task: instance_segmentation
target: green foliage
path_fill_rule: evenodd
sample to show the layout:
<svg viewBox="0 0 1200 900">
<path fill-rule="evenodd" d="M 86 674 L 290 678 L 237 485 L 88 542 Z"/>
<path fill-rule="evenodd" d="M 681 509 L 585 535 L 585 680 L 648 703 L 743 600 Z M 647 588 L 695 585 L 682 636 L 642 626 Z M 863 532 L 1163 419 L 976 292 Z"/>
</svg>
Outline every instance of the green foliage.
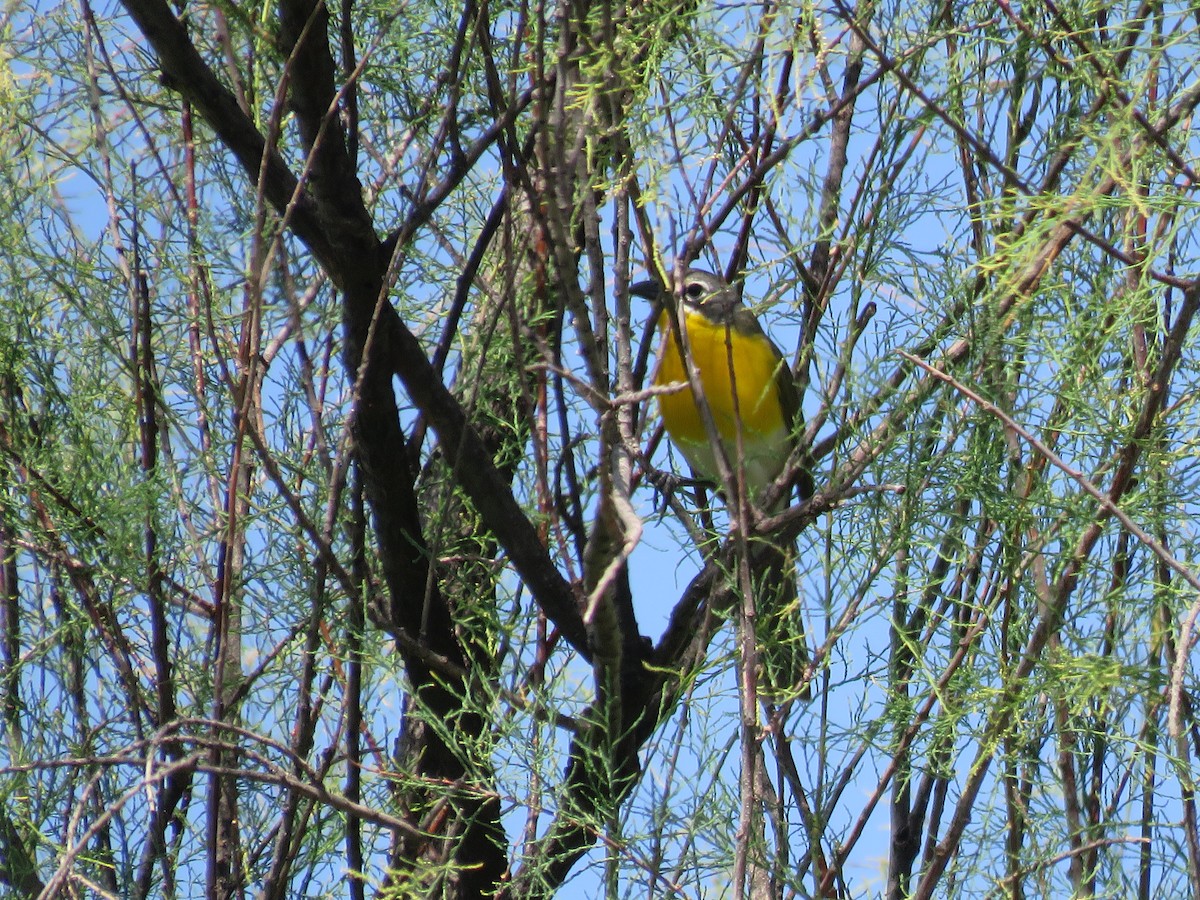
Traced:
<svg viewBox="0 0 1200 900">
<path fill-rule="evenodd" d="M 331 7 L 330 55 L 340 96 L 327 133 L 353 147 L 364 207 L 378 236 L 398 234 L 386 299 L 429 357 L 555 571 L 574 579 L 614 457 L 628 464 L 639 539 L 629 563 L 629 599 L 646 638 L 616 643 L 645 664 L 619 678 L 592 668 L 570 635 L 587 591 L 556 612 L 522 576 L 512 534 L 465 485 L 466 460 L 445 447 L 427 399 L 387 371 L 399 410 L 395 468 L 416 499 L 417 529 L 388 544 L 386 517 L 403 503 L 353 456 L 364 444 L 362 372 L 347 368 L 349 289 L 293 233 L 298 211 L 272 208 L 207 124 L 161 80 L 144 38 L 115 6 L 81 28 L 75 7 L 8 7 L 0 27 L 0 195 L 0 622 L 0 859 L 24 849 L 33 866 L 0 868 L 5 883 L 79 875 L 113 895 L 202 895 L 218 849 L 209 840 L 219 770 L 235 785 L 238 879 L 273 896 L 343 896 L 348 869 L 380 896 L 453 895 L 482 867 L 454 855 L 480 822 L 499 832 L 514 893 L 731 897 L 762 877 L 782 894 L 819 895 L 826 872 L 852 896 L 1086 896 L 1187 895 L 1200 878 L 1191 808 L 1190 587 L 1197 536 L 1200 371 L 1189 321 L 1197 267 L 1193 64 L 1197 22 L 1185 4 L 1139 13 L 1132 4 L 754 5 L 581 4 L 540 20 L 526 5 L 367 4 Z M 730 533 L 748 527 L 715 496 L 653 495 L 644 472 L 673 458 L 655 444 L 653 401 L 638 393 L 653 312 L 614 296 L 624 258 L 669 260 L 688 245 L 707 268 L 744 272 L 744 294 L 797 365 L 819 509 L 795 514 L 800 604 L 760 611 L 757 654 L 813 690 L 740 706 L 739 561 Z M 323 176 L 280 85 L 304 83 L 269 6 L 189 7 L 188 33 L 239 106 L 316 198 Z M 429 574 L 397 590 L 395 556 L 410 549 Z M 431 651 L 439 608 L 458 656 Z M 717 586 L 697 601 L 685 591 L 705 565 Z M 336 204 L 312 215 L 338 237 Z M 364 355 L 397 352 L 382 330 Z M 1109 502 L 1153 540 L 1132 533 Z"/>
</svg>

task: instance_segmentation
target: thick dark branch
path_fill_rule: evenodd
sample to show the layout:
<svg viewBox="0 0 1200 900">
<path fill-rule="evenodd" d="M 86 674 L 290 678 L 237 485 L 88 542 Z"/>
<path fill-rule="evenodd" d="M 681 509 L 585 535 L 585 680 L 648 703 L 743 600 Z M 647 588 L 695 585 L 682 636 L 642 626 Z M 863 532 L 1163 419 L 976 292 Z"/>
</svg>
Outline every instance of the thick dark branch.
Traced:
<svg viewBox="0 0 1200 900">
<path fill-rule="evenodd" d="M 290 55 L 287 70 L 290 108 L 294 111 L 301 139 L 307 153 L 307 184 L 316 200 L 316 209 L 331 241 L 368 244 L 375 240 L 370 217 L 363 199 L 362 190 L 347 149 L 346 137 L 337 116 L 336 66 L 330 50 L 328 6 L 319 0 L 286 0 L 280 4 L 281 40 Z"/>
<path fill-rule="evenodd" d="M 317 220 L 311 199 L 298 187 L 298 180 L 275 150 L 267 147 L 265 139 L 239 105 L 235 97 L 204 62 L 189 38 L 185 28 L 164 0 L 122 0 L 124 7 L 155 50 L 166 84 L 189 101 L 252 177 L 261 177 L 261 186 L 266 197 L 277 210 L 288 210 L 289 225 L 319 259 L 326 260 L 331 254 L 327 239 Z"/>
<path fill-rule="evenodd" d="M 156 51 L 166 80 L 196 108 L 249 173 L 262 173 L 264 196 L 280 211 L 294 203 L 287 222 L 329 272 L 335 283 L 359 299 L 348 301 L 359 337 L 363 340 L 384 282 L 377 253 L 366 254 L 361 211 L 349 210 L 361 245 L 353 253 L 350 247 L 335 248 L 321 223 L 333 217 L 318 214 L 311 196 L 298 189 L 298 180 L 275 151 L 266 149 L 265 140 L 193 46 L 182 24 L 162 0 L 124 0 L 124 5 Z M 575 647 L 586 653 L 586 638 L 570 586 L 549 558 L 531 523 L 488 457 L 482 443 L 457 401 L 438 379 L 422 347 L 389 304 L 380 310 L 379 337 L 395 351 L 384 354 L 416 405 L 433 426 L 448 458 L 459 459 L 464 487 L 541 606 Z M 345 151 L 320 149 L 341 143 L 340 133 L 334 141 L 328 125 L 318 141 L 321 124 L 335 95 L 330 80 L 324 88 L 295 72 L 301 83 L 296 93 L 310 92 L 303 104 L 308 122 L 303 128 L 307 138 L 318 142 L 313 175 L 323 201 L 333 184 L 350 185 L 352 174 L 316 178 L 316 170 L 336 158 L 349 165 Z M 387 440 L 377 457 L 381 468 L 402 458 L 402 447 Z M 306 38 L 296 53 L 327 57 L 327 49 L 310 49 L 309 44 L 323 42 Z M 338 201 L 338 213 L 348 204 L 362 205 L 358 189 Z M 375 395 L 388 407 L 383 385 L 380 381 Z M 418 211 L 422 220 L 430 214 L 429 203 Z M 403 227 L 401 236 L 411 236 L 415 228 Z M 438 191 L 435 198 L 440 201 L 447 192 Z"/>
<path fill-rule="evenodd" d="M 0 807 L 0 861 L 0 882 L 9 886 L 18 897 L 36 898 L 44 892 L 44 886 L 38 876 L 32 853 L 15 823 L 9 817 L 5 809 Z"/>
<path fill-rule="evenodd" d="M 547 554 L 546 549 L 529 519 L 501 477 L 476 430 L 470 426 L 463 410 L 434 372 L 418 340 L 389 306 L 382 311 L 389 340 L 389 356 L 394 370 L 401 379 L 410 397 L 433 427 L 449 458 L 456 460 L 456 474 L 479 513 L 505 549 L 522 579 L 532 592 L 540 608 L 552 619 L 563 635 L 581 654 L 590 659 L 585 631 L 572 588 Z"/>
</svg>

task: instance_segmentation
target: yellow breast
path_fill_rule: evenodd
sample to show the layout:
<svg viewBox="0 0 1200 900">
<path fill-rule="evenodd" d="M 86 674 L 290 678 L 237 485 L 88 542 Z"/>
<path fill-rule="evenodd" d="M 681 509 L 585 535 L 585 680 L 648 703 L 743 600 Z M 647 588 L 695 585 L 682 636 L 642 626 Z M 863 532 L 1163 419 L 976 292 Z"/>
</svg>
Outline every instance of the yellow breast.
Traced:
<svg viewBox="0 0 1200 900">
<path fill-rule="evenodd" d="M 790 449 L 789 437 L 776 386 L 777 368 L 783 364 L 762 335 L 746 335 L 712 322 L 696 311 L 683 311 L 683 324 L 687 331 L 691 353 L 699 373 L 701 386 L 728 456 L 733 459 L 739 415 L 748 465 L 747 474 L 755 489 L 762 488 L 761 480 L 771 481 L 782 466 Z M 659 395 L 660 410 L 668 433 L 693 466 L 710 479 L 717 478 L 711 467 L 711 452 L 697 405 L 689 387 L 674 393 Z M 665 311 L 660 317 L 659 326 L 664 337 L 654 384 L 688 383 L 688 377 Z"/>
</svg>

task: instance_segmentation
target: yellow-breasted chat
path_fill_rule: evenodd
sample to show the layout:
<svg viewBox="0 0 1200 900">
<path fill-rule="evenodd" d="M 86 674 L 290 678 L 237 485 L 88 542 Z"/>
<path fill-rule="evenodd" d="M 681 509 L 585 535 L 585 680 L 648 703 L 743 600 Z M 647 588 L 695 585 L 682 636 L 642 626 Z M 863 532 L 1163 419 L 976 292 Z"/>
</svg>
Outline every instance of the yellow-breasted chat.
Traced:
<svg viewBox="0 0 1200 900">
<path fill-rule="evenodd" d="M 736 480 L 740 471 L 748 497 L 755 501 L 782 471 L 795 446 L 801 405 L 790 366 L 751 310 L 744 306 L 737 292 L 720 277 L 698 268 L 685 271 L 679 295 L 667 290 L 655 280 L 632 284 L 630 293 L 660 303 L 659 328 L 662 334 L 654 385 L 685 384 L 684 389 L 659 395 L 658 404 L 668 434 L 697 476 L 722 488 L 720 469 L 681 352 L 685 345 L 697 372 L 700 391 L 711 414 L 726 459 Z M 760 558 L 754 580 L 759 615 L 764 675 L 771 689 L 780 692 L 797 683 L 808 660 L 796 587 L 793 549 L 772 544 Z M 678 324 L 686 333 L 686 342 L 674 333 L 673 319 L 667 306 L 674 298 Z M 777 506 L 786 505 L 786 492 Z"/>
</svg>

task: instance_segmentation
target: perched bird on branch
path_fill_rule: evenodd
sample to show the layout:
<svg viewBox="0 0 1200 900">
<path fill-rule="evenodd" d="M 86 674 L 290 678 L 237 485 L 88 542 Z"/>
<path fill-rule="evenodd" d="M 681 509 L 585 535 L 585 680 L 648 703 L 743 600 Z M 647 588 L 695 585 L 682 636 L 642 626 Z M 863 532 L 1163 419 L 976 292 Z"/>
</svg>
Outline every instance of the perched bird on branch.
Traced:
<svg viewBox="0 0 1200 900">
<path fill-rule="evenodd" d="M 654 383 L 659 386 L 684 383 L 684 389 L 659 395 L 658 402 L 667 433 L 698 477 L 717 486 L 723 492 L 744 489 L 749 500 L 754 502 L 779 477 L 797 445 L 797 429 L 801 422 L 800 400 L 789 364 L 751 310 L 744 306 L 737 292 L 719 276 L 700 269 L 688 269 L 677 294 L 655 280 L 633 284 L 629 292 L 660 304 L 659 327 L 662 337 Z M 794 547 L 770 543 L 751 552 L 763 680 L 770 691 L 782 695 L 800 683 L 809 658 L 797 592 Z M 707 405 L 733 485 L 727 485 L 701 409 Z M 697 392 L 691 384 L 683 353 L 689 355 L 698 376 Z M 785 491 L 773 508 L 786 507 L 789 491 Z M 676 332 L 676 321 L 685 334 Z"/>
</svg>

